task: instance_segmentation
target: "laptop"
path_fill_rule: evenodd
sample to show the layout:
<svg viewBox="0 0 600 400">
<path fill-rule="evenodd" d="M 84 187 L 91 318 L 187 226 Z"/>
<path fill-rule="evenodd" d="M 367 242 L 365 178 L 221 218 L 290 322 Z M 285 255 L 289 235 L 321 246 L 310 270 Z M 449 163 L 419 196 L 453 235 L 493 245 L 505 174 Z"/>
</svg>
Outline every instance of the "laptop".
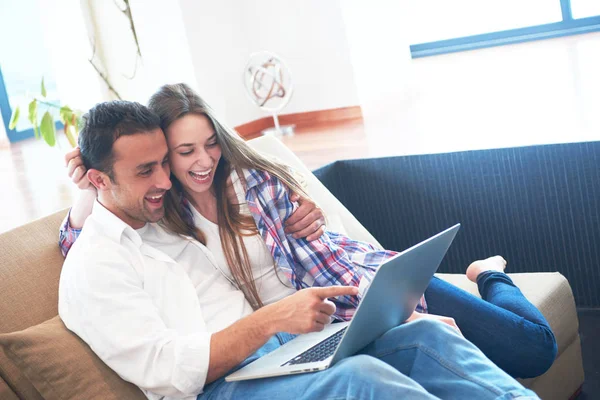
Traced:
<svg viewBox="0 0 600 400">
<path fill-rule="evenodd" d="M 381 265 L 378 269 L 351 321 L 331 324 L 327 325 L 323 331 L 300 335 L 272 352 L 260 358 L 227 376 L 226 381 L 237 381 L 319 371 L 326 369 L 343 359 L 353 355 L 387 331 L 403 323 L 413 312 L 430 281 L 440 264 L 459 229 L 460 223 L 398 254 Z"/>
</svg>

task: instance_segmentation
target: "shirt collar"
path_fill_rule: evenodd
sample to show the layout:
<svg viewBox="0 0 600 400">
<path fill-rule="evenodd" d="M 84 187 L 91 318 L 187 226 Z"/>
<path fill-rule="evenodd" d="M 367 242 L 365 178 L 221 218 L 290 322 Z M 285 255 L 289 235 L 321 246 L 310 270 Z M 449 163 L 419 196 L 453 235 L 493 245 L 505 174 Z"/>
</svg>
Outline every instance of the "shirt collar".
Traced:
<svg viewBox="0 0 600 400">
<path fill-rule="evenodd" d="M 138 232 L 102 205 L 96 199 L 94 203 L 91 215 L 96 223 L 101 226 L 108 237 L 118 243 L 120 243 L 122 235 L 124 234 L 133 241 L 136 246 L 142 246 L 142 240 Z"/>
</svg>

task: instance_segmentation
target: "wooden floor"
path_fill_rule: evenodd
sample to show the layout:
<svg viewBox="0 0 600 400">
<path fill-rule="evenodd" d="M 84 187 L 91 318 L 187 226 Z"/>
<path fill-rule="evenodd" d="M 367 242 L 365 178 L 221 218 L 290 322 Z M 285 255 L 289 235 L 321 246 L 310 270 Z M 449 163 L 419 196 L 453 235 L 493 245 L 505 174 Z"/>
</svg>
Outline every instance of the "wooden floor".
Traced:
<svg viewBox="0 0 600 400">
<path fill-rule="evenodd" d="M 50 148 L 43 142 L 30 139 L 7 146 L 0 146 L 0 179 L 3 189 L 0 195 L 0 233 L 70 206 L 77 195 L 77 190 L 67 177 L 62 155 L 70 148 L 66 140 L 59 140 L 60 147 Z M 338 123 L 321 125 L 316 128 L 298 129 L 295 135 L 281 138 L 284 143 L 296 153 L 299 157 L 311 170 L 339 159 L 359 158 L 369 156 L 367 140 L 362 120 L 353 120 Z"/>
</svg>

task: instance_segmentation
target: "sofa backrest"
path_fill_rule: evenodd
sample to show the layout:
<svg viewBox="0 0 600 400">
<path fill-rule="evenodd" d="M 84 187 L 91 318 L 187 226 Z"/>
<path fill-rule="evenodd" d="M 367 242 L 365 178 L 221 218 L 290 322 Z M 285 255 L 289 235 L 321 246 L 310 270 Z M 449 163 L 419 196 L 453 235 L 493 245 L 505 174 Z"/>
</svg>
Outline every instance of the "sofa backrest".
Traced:
<svg viewBox="0 0 600 400">
<path fill-rule="evenodd" d="M 272 136 L 263 136 L 246 142 L 253 148 L 263 154 L 273 156 L 293 168 L 295 172 L 300 173 L 300 178 L 308 195 L 321 207 L 327 217 L 327 229 L 338 232 L 343 233 L 353 239 L 370 243 L 381 248 L 380 244 L 376 239 L 328 189 L 306 166 L 297 156 L 278 139 Z"/>
<path fill-rule="evenodd" d="M 0 235 L 0 248 L 2 252 L 0 259 L 0 334 L 24 329 L 43 322 L 57 315 L 58 293 L 58 285 L 60 273 L 64 259 L 58 247 L 58 229 L 62 220 L 67 213 L 63 210 Z"/>
<path fill-rule="evenodd" d="M 510 272 L 559 272 L 566 276 L 573 289 L 577 307 L 600 308 L 600 249 L 600 141 L 459 152 L 339 161 L 313 172 L 325 185 L 387 249 L 402 250 L 458 222 L 462 227 L 440 267 L 439 272 L 464 273 L 467 265 L 474 260 L 500 254 L 507 259 Z"/>
</svg>

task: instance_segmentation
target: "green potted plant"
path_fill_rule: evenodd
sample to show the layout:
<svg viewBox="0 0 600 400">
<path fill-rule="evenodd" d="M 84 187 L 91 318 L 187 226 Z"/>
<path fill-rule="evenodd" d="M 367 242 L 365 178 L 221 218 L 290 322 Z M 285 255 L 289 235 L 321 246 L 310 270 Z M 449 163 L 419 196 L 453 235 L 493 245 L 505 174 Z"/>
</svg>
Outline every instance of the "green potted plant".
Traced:
<svg viewBox="0 0 600 400">
<path fill-rule="evenodd" d="M 53 147 L 56 143 L 55 111 L 58 112 L 60 120 L 64 126 L 64 131 L 69 143 L 74 148 L 77 144 L 78 127 L 80 125 L 82 112 L 78 110 L 74 110 L 66 105 L 60 106 L 46 100 L 47 94 L 43 78 L 42 77 L 40 95 L 33 97 L 28 106 L 28 120 L 32 125 L 36 139 L 42 138 L 49 146 Z M 21 110 L 19 105 L 13 111 L 9 126 L 10 129 L 15 129 L 21 115 Z M 40 111 L 45 110 L 40 120 L 39 118 Z"/>
</svg>

